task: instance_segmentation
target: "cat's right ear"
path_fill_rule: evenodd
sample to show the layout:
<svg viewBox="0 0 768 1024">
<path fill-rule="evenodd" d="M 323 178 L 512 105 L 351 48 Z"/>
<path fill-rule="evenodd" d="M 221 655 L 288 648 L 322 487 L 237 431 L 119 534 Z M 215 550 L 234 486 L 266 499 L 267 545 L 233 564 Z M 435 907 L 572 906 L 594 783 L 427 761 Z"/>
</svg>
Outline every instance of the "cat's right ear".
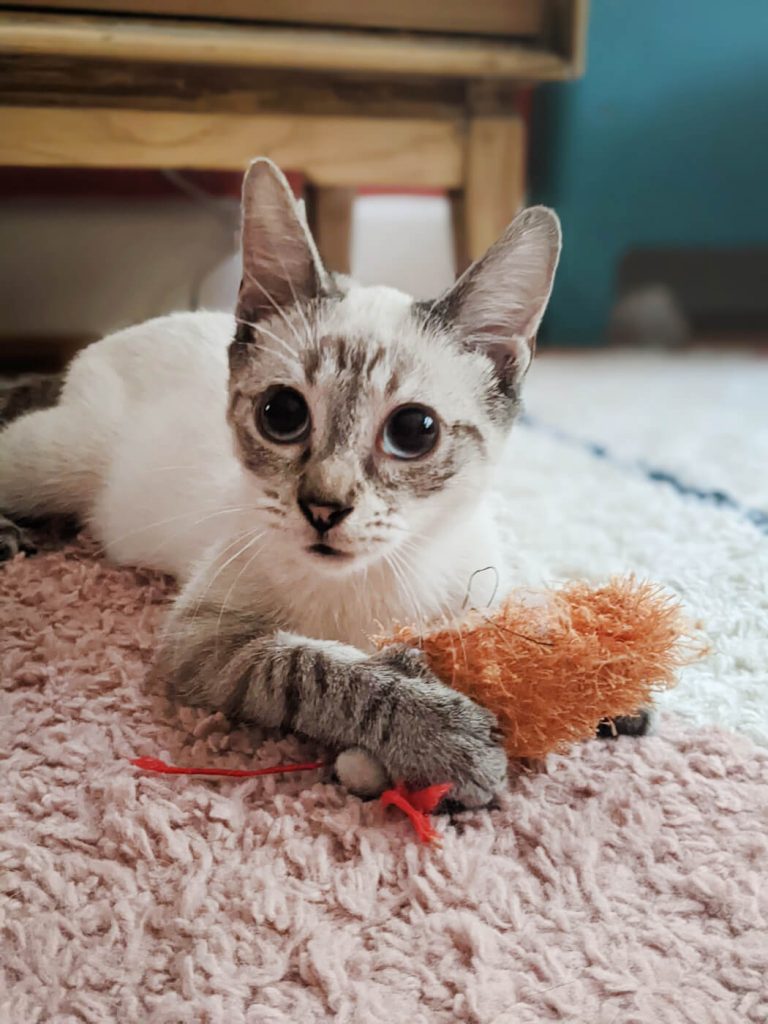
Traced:
<svg viewBox="0 0 768 1024">
<path fill-rule="evenodd" d="M 560 222 L 554 211 L 540 205 L 521 211 L 489 250 L 466 271 L 446 294 L 428 307 L 428 316 L 453 327 L 463 347 L 484 354 L 493 365 L 498 386 L 503 394 L 513 398 L 533 356 L 536 333 L 549 299 L 561 248 Z"/>
<path fill-rule="evenodd" d="M 242 197 L 242 253 L 243 273 L 238 300 L 237 315 L 239 319 L 255 322 L 274 313 L 279 309 L 314 298 L 321 292 L 325 274 L 321 262 L 302 215 L 302 211 L 284 175 L 270 159 L 261 158 L 252 162 L 244 178 Z"/>
</svg>

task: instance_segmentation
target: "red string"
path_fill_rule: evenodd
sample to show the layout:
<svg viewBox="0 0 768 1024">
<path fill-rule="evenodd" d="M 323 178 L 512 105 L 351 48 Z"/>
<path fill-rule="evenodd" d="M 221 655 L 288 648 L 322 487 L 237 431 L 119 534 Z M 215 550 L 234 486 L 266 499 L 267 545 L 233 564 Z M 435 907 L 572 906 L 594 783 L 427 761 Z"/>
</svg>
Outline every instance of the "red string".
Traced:
<svg viewBox="0 0 768 1024">
<path fill-rule="evenodd" d="M 320 769 L 325 766 L 325 762 L 319 761 L 300 764 L 290 764 L 274 766 L 264 768 L 244 770 L 240 769 L 179 767 L 168 764 L 159 759 L 151 757 L 140 757 L 131 760 L 131 764 L 143 770 L 166 774 L 205 776 L 246 778 Z"/>
<path fill-rule="evenodd" d="M 451 783 L 441 783 L 416 791 L 408 792 L 408 797 L 412 805 L 421 812 L 426 813 L 433 813 L 442 800 L 453 787 Z"/>
<path fill-rule="evenodd" d="M 452 787 L 450 783 L 438 784 L 416 791 L 409 791 L 403 783 L 398 783 L 395 788 L 385 791 L 380 798 L 382 806 L 395 806 L 407 815 L 419 840 L 424 843 L 435 843 L 439 841 L 439 834 L 428 818 Z M 130 763 L 141 770 L 164 774 L 179 775 L 245 778 L 314 770 L 325 767 L 325 762 L 319 761 L 300 764 L 288 764 L 256 769 L 199 768 L 174 766 L 154 757 L 145 756 L 131 759 Z"/>
<path fill-rule="evenodd" d="M 398 783 L 395 788 L 385 791 L 380 798 L 383 807 L 392 805 L 404 812 L 410 820 L 418 838 L 423 843 L 435 843 L 439 841 L 439 833 L 428 819 L 428 814 L 434 811 L 442 799 L 452 787 L 451 783 L 437 784 L 418 791 L 409 791 L 403 783 Z"/>
</svg>

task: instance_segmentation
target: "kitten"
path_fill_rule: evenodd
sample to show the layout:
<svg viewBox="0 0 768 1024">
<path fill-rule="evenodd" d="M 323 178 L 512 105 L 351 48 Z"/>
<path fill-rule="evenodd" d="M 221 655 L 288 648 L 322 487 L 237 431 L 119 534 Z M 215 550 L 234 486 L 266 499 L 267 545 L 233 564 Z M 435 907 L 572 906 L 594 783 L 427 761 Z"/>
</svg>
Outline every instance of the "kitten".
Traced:
<svg viewBox="0 0 768 1024">
<path fill-rule="evenodd" d="M 552 285 L 560 248 L 560 227 L 554 212 L 537 206 L 520 214 L 491 249 L 440 300 L 424 304 L 388 287 L 363 287 L 325 270 L 284 177 L 268 160 L 257 160 L 246 174 L 243 193 L 243 277 L 235 317 L 216 313 L 176 314 L 119 332 L 83 351 L 73 362 L 56 405 L 21 416 L 0 434 L 0 508 L 13 517 L 69 513 L 87 523 L 113 560 L 155 567 L 176 575 L 182 583 L 157 659 L 156 670 L 179 700 L 310 736 L 336 750 L 357 749 L 338 760 L 339 774 L 357 790 L 377 791 L 393 778 L 420 785 L 451 779 L 454 799 L 466 806 L 484 806 L 501 790 L 507 765 L 491 715 L 433 678 L 418 653 L 401 647 L 374 653 L 368 637 L 401 622 L 423 623 L 460 610 L 473 572 L 490 565 L 503 569 L 489 499 L 496 465 L 518 409 L 520 388 Z"/>
</svg>

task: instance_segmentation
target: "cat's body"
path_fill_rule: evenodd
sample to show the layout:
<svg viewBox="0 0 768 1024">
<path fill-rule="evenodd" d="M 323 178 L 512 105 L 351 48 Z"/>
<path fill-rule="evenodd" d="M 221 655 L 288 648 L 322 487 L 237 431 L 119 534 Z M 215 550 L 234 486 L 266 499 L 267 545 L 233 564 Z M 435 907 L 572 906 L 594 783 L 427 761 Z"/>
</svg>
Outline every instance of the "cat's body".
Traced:
<svg viewBox="0 0 768 1024">
<path fill-rule="evenodd" d="M 67 512 L 88 523 L 113 560 L 156 567 L 176 575 L 183 584 L 157 660 L 157 670 L 180 699 L 304 733 L 340 750 L 359 746 L 367 789 L 397 777 L 415 784 L 453 779 L 456 799 L 471 806 L 487 802 L 503 784 L 506 764 L 490 715 L 435 680 L 415 653 L 397 648 L 372 655 L 369 637 L 400 622 L 422 623 L 460 611 L 474 574 L 490 565 L 504 575 L 490 503 L 492 477 L 518 406 L 519 388 L 552 283 L 559 247 L 557 220 L 540 208 L 523 214 L 489 253 L 441 300 L 427 307 L 392 289 L 360 287 L 324 272 L 280 173 L 263 160 L 252 167 L 244 192 L 244 279 L 236 317 L 213 313 L 177 314 L 116 333 L 84 351 L 73 363 L 56 406 L 21 417 L 0 434 L 0 509 L 13 517 Z"/>
<path fill-rule="evenodd" d="M 168 316 L 115 333 L 83 351 L 69 367 L 57 407 L 21 419 L 5 437 L 2 472 L 6 508 L 18 508 L 28 515 L 64 512 L 75 514 L 90 526 L 112 560 L 129 564 L 145 564 L 184 578 L 190 574 L 195 557 L 216 538 L 214 520 L 196 524 L 212 501 L 217 509 L 229 507 L 237 469 L 226 422 L 227 339 L 235 327 L 231 315 L 200 313 Z M 33 445 L 39 455 L 31 464 L 29 453 Z"/>
</svg>

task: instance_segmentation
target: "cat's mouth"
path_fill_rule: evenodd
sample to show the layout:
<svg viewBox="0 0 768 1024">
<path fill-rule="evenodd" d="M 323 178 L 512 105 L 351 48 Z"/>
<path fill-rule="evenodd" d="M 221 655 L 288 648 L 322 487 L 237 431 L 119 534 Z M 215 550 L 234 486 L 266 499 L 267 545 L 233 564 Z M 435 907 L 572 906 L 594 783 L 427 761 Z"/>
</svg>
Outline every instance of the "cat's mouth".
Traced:
<svg viewBox="0 0 768 1024">
<path fill-rule="evenodd" d="M 321 557 L 327 558 L 348 559 L 354 557 L 349 553 L 333 547 L 325 543 L 316 543 L 309 546 L 308 551 Z"/>
</svg>

